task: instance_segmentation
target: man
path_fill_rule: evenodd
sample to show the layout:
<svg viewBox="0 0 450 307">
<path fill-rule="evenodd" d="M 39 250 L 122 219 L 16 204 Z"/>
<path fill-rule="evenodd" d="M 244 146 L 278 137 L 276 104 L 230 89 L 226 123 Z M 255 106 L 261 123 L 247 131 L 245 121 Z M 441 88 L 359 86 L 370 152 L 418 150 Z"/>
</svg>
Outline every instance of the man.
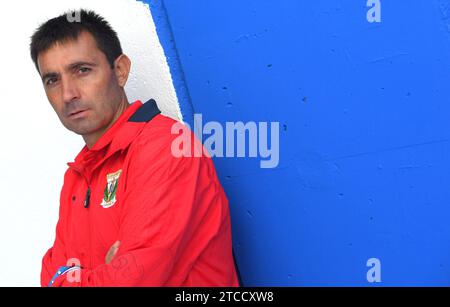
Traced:
<svg viewBox="0 0 450 307">
<path fill-rule="evenodd" d="M 131 61 L 123 52 L 116 33 L 103 18 L 91 11 L 80 10 L 80 20 L 71 23 L 65 14 L 50 20 L 39 27 L 31 38 L 31 56 L 42 79 L 47 97 L 64 127 L 82 136 L 86 144 L 65 173 L 60 202 L 60 209 L 54 244 L 45 255 L 42 263 L 41 286 L 239 286 L 232 255 L 231 230 L 228 202 L 209 157 L 177 157 L 171 152 L 174 139 L 171 129 L 177 122 L 161 114 L 153 100 L 143 104 L 139 101 L 129 104 L 124 89 L 130 71 Z M 192 136 L 197 147 L 202 145 Z"/>
</svg>

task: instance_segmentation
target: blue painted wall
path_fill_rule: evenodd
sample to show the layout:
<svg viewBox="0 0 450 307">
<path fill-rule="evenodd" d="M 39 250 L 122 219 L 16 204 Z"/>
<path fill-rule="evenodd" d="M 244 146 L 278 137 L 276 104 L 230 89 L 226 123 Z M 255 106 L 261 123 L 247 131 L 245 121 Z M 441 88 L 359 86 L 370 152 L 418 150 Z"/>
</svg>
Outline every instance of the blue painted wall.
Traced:
<svg viewBox="0 0 450 307">
<path fill-rule="evenodd" d="M 370 24 L 366 19 L 366 0 L 279 0 L 242 0 L 214 1 L 150 0 L 151 8 L 174 77 L 185 119 L 192 124 L 192 113 L 203 113 L 203 121 L 280 121 L 280 163 L 276 169 L 261 169 L 257 158 L 214 158 L 216 168 L 230 201 L 236 258 L 245 286 L 358 285 L 450 285 L 450 103 L 449 95 L 450 73 L 450 0 L 382 1 L 382 22 Z M 368 258 L 378 258 L 381 262 L 381 283 L 371 284 L 366 279 Z"/>
</svg>

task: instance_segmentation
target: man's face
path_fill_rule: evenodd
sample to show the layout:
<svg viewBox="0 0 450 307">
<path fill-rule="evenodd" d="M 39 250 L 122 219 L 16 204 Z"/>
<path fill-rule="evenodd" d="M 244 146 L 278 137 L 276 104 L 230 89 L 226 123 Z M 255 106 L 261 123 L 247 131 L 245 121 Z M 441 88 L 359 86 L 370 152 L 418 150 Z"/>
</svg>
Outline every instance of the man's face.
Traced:
<svg viewBox="0 0 450 307">
<path fill-rule="evenodd" d="M 98 49 L 94 38 L 89 32 L 82 32 L 76 40 L 72 40 L 62 43 L 58 43 L 47 50 L 38 55 L 38 65 L 47 97 L 62 123 L 66 128 L 84 137 L 103 134 L 113 121 L 123 98 L 123 92 L 118 82 L 115 72 L 111 67 L 104 53 Z"/>
</svg>

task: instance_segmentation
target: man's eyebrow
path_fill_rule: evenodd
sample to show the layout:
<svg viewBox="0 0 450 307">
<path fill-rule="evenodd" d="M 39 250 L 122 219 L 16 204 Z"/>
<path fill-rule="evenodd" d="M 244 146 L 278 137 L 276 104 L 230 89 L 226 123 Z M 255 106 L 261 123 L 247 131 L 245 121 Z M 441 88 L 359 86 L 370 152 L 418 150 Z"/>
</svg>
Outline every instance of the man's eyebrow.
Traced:
<svg viewBox="0 0 450 307">
<path fill-rule="evenodd" d="M 73 70 L 82 66 L 93 66 L 91 67 L 97 66 L 97 64 L 90 62 L 83 61 L 79 61 L 68 65 L 67 68 L 69 70 Z"/>
</svg>

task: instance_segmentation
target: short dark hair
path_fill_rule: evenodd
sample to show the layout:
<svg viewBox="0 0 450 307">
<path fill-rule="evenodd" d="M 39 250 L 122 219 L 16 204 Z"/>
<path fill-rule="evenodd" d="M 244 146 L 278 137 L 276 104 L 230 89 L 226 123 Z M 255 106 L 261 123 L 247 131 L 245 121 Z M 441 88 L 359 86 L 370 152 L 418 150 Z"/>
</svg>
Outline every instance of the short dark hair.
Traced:
<svg viewBox="0 0 450 307">
<path fill-rule="evenodd" d="M 83 31 L 89 32 L 94 38 L 98 47 L 106 56 L 106 57 L 112 69 L 114 66 L 114 61 L 123 53 L 121 45 L 116 32 L 104 18 L 92 11 L 87 11 L 83 9 L 76 11 L 70 11 L 47 21 L 39 27 L 31 37 L 30 51 L 32 60 L 39 72 L 37 60 L 39 54 L 49 49 L 57 43 L 66 42 L 70 40 L 76 40 Z"/>
</svg>

